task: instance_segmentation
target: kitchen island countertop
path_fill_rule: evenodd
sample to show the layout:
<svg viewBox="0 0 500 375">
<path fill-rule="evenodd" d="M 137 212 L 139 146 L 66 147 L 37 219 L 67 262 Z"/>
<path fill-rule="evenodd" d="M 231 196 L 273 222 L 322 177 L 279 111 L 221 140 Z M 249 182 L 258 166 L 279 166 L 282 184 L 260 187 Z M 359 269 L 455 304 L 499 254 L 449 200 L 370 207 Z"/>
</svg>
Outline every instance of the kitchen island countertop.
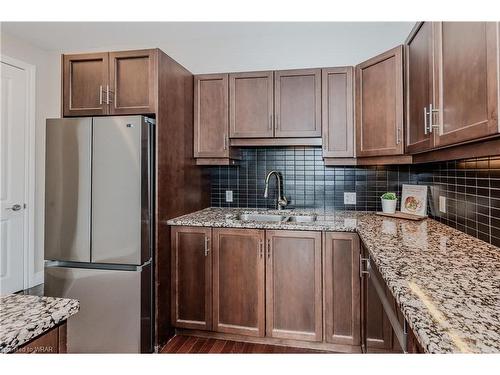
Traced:
<svg viewBox="0 0 500 375">
<path fill-rule="evenodd" d="M 72 299 L 45 297 L 37 296 L 12 294 L 0 297 L 0 353 L 7 353 L 14 352 L 25 344 L 67 320 L 70 317 L 78 312 L 80 307 L 79 301 Z"/>
</svg>

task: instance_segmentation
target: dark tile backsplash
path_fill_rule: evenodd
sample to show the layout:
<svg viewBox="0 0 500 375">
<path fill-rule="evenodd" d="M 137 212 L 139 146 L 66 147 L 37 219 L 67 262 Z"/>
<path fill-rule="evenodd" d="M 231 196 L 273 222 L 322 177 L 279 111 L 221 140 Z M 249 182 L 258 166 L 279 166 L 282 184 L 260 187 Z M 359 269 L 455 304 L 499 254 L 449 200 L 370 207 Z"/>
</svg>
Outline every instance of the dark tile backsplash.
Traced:
<svg viewBox="0 0 500 375">
<path fill-rule="evenodd" d="M 420 184 L 430 185 L 429 214 L 437 220 L 452 227 L 500 247 L 500 157 L 485 158 L 426 164 L 418 167 L 418 179 Z M 439 196 L 447 197 L 446 213 L 440 213 L 439 208 Z"/>
<path fill-rule="evenodd" d="M 269 199 L 264 198 L 264 182 L 266 174 L 273 169 L 281 172 L 284 178 L 284 188 L 285 194 L 290 200 L 290 208 L 308 208 L 360 210 L 375 210 L 380 209 L 380 195 L 387 191 L 399 192 L 402 183 L 417 183 L 416 174 L 412 172 L 410 166 L 382 167 L 326 167 L 322 159 L 321 148 L 317 147 L 290 147 L 286 148 L 250 148 L 242 150 L 242 159 L 239 166 L 223 167 L 212 167 L 211 172 L 212 191 L 211 196 L 212 206 L 231 207 L 271 208 L 275 207 L 276 197 L 276 183 L 273 176 L 270 185 Z M 344 192 L 357 192 L 357 205 L 344 205 Z M 233 203 L 225 203 L 225 190 L 233 190 Z"/>
<path fill-rule="evenodd" d="M 275 207 L 276 195 L 274 176 L 271 181 L 269 199 L 264 198 L 264 180 L 268 171 L 275 169 L 283 174 L 285 195 L 290 199 L 290 208 L 309 208 L 349 210 L 381 210 L 380 196 L 387 191 L 396 192 L 400 198 L 402 184 L 424 184 L 430 186 L 429 203 L 429 215 L 442 222 L 464 232 L 496 245 L 500 247 L 500 157 L 414 165 L 359 167 L 330 167 L 324 165 L 320 147 L 274 147 L 270 148 L 246 148 L 242 150 L 242 159 L 238 166 L 210 167 L 211 185 L 211 204 L 215 207 L 270 208 Z M 356 192 L 357 200 L 356 205 L 344 205 L 344 192 Z M 438 211 L 439 194 L 447 198 L 447 213 L 442 213 Z M 225 197 L 225 190 L 233 190 L 233 203 L 226 203 Z"/>
</svg>

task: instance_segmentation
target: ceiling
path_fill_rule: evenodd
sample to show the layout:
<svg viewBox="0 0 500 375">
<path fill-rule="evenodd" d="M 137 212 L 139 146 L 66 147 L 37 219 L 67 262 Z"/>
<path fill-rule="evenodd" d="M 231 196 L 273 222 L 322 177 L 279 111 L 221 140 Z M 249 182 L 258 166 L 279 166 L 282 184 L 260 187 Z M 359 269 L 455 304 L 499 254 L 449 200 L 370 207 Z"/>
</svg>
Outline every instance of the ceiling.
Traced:
<svg viewBox="0 0 500 375">
<path fill-rule="evenodd" d="M 59 53 L 84 52 L 159 47 L 195 74 L 204 73 L 234 71 L 265 70 L 329 66 L 353 65 L 404 42 L 414 23 L 410 22 L 208 22 L 30 22 L 5 22 L 0 25 L 3 32 L 25 40 L 43 49 Z"/>
</svg>

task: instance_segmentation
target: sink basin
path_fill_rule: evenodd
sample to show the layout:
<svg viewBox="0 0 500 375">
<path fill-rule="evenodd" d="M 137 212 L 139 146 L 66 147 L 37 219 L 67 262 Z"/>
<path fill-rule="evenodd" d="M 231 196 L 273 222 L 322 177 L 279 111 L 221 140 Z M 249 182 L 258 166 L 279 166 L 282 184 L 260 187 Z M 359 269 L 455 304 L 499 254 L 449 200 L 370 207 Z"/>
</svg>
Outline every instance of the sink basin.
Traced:
<svg viewBox="0 0 500 375">
<path fill-rule="evenodd" d="M 272 214 L 241 214 L 236 218 L 239 220 L 247 222 L 251 221 L 262 222 L 279 222 L 284 221 L 287 217 L 287 216 Z"/>
<path fill-rule="evenodd" d="M 246 214 L 239 214 L 236 219 L 245 222 L 280 222 L 303 223 L 312 222 L 316 221 L 316 215 L 299 215 L 293 216 L 274 214 L 267 214 L 251 213 Z"/>
<path fill-rule="evenodd" d="M 316 216 L 312 215 L 299 215 L 295 216 L 290 216 L 287 221 L 290 222 L 303 223 L 308 222 L 312 222 L 316 221 Z"/>
</svg>

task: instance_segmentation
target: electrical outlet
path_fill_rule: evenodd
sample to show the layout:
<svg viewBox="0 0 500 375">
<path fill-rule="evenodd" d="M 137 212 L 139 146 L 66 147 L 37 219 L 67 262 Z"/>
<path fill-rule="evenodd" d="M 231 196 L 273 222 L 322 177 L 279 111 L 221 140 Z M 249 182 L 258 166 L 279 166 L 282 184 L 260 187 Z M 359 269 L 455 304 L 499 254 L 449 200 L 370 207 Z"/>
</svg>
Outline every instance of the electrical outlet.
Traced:
<svg viewBox="0 0 500 375">
<path fill-rule="evenodd" d="M 354 192 L 344 192 L 344 204 L 349 205 L 355 205 L 356 203 L 356 193 Z"/>
<path fill-rule="evenodd" d="M 233 191 L 231 190 L 227 190 L 225 191 L 226 197 L 226 202 L 233 202 Z"/>
<path fill-rule="evenodd" d="M 439 211 L 443 213 L 446 213 L 446 197 L 442 196 L 439 196 Z"/>
</svg>

